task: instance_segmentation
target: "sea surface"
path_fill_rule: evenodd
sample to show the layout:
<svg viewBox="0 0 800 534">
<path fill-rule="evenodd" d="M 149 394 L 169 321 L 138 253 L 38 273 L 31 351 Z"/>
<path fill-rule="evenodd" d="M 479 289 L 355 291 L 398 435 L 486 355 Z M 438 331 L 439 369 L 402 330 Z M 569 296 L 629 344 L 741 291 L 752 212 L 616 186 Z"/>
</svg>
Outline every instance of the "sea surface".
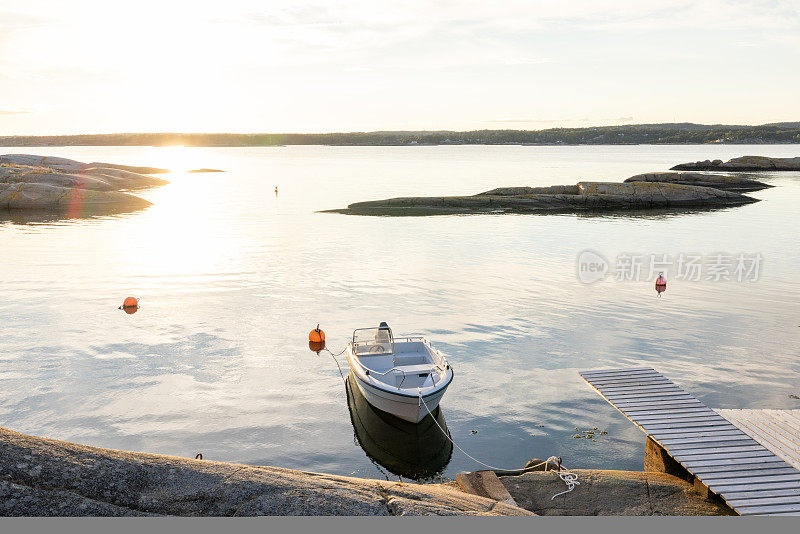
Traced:
<svg viewBox="0 0 800 534">
<path fill-rule="evenodd" d="M 140 192 L 154 204 L 142 211 L 97 217 L 59 218 L 0 213 L 0 426 L 26 433 L 102 447 L 246 463 L 377 478 L 416 477 L 438 480 L 481 467 L 457 450 L 449 451 L 431 419 L 424 428 L 410 428 L 365 409 L 345 388 L 346 362 L 308 349 L 307 333 L 319 323 L 334 354 L 344 349 L 354 329 L 387 321 L 396 334 L 423 333 L 448 356 L 456 372 L 437 418 L 464 450 L 494 467 L 517 468 L 533 457 L 561 456 L 569 468 L 642 469 L 645 436 L 579 378 L 579 370 L 653 366 L 713 408 L 800 408 L 800 360 L 798 353 L 800 314 L 800 173 L 766 173 L 761 178 L 776 187 L 750 194 L 762 202 L 723 210 L 593 215 L 483 215 L 416 217 L 362 217 L 318 212 L 357 201 L 405 195 L 469 195 L 500 186 L 573 184 L 580 180 L 618 181 L 638 173 L 667 169 L 680 162 L 748 155 L 799 156 L 796 146 L 478 146 L 199 148 L 108 147 L 0 148 L 0 153 L 29 153 L 172 168 L 169 185 Z M 579 258 L 587 249 L 608 262 L 606 277 L 591 284 L 580 280 Z M 679 258 L 702 266 L 698 281 L 676 272 Z M 129 294 L 142 299 L 135 315 L 116 309 Z M 666 271 L 669 286 L 660 296 L 654 289 L 655 271 Z M 202 167 L 224 169 L 224 173 L 192 174 L 185 171 Z M 595 428 L 595 438 L 575 437 Z"/>
</svg>

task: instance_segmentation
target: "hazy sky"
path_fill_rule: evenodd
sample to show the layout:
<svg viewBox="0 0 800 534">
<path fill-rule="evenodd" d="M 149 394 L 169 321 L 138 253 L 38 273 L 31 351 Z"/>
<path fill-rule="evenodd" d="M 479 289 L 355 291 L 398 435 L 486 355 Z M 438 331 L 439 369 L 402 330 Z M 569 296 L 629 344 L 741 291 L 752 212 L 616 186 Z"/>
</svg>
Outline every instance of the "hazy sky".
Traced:
<svg viewBox="0 0 800 534">
<path fill-rule="evenodd" d="M 759 123 L 800 119 L 800 0 L 625 1 L 621 0 L 494 1 L 312 1 L 226 0 L 222 2 L 147 0 L 125 3 L 103 0 L 0 0 L 0 134 L 166 131 L 294 132 L 423 129 L 538 128 L 648 122 Z"/>
</svg>

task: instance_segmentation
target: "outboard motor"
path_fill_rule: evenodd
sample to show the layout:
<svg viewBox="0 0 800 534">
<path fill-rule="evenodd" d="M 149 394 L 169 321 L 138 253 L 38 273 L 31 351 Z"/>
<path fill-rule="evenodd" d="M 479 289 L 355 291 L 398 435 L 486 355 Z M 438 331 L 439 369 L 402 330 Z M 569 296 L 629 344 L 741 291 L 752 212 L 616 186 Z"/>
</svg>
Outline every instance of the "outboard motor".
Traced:
<svg viewBox="0 0 800 534">
<path fill-rule="evenodd" d="M 391 336 L 391 330 L 386 322 L 381 322 L 378 328 L 378 332 L 376 334 L 376 342 L 381 343 L 386 343 L 390 342 Z"/>
</svg>

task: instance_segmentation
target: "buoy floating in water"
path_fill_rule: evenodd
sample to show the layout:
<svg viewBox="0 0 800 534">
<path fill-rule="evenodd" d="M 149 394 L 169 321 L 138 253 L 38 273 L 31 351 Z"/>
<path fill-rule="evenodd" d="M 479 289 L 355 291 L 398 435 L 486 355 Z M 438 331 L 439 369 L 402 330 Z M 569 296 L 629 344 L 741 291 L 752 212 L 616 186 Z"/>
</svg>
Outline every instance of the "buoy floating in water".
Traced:
<svg viewBox="0 0 800 534">
<path fill-rule="evenodd" d="M 309 349 L 314 352 L 318 353 L 325 349 L 325 343 L 324 341 L 318 342 L 313 341 L 309 341 Z"/>
<path fill-rule="evenodd" d="M 119 309 L 124 310 L 126 313 L 131 314 L 135 313 L 138 309 L 139 304 L 139 300 L 134 297 L 126 297 L 123 302 Z"/>
<path fill-rule="evenodd" d="M 320 329 L 318 324 L 316 328 L 312 330 L 309 334 L 309 342 L 325 342 L 325 332 Z"/>
<path fill-rule="evenodd" d="M 660 272 L 658 277 L 655 282 L 655 288 L 659 296 L 663 292 L 666 290 L 667 283 L 663 273 Z"/>
</svg>

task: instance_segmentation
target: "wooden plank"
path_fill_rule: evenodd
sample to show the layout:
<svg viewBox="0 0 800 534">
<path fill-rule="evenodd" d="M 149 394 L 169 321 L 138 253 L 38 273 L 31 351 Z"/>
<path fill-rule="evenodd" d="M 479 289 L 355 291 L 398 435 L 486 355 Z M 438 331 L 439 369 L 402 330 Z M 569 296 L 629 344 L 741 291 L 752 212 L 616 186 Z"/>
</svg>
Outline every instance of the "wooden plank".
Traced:
<svg viewBox="0 0 800 534">
<path fill-rule="evenodd" d="M 628 408 L 624 410 L 619 410 L 629 415 L 633 422 L 637 422 L 638 418 L 643 416 L 650 417 L 662 416 L 673 413 L 675 414 L 701 416 L 709 413 L 704 407 L 699 406 L 697 407 L 687 406 L 679 408 L 671 407 L 654 407 Z"/>
<path fill-rule="evenodd" d="M 743 440 L 737 436 L 721 436 L 712 440 L 711 438 L 686 438 L 663 440 L 657 440 L 666 449 L 670 449 L 675 445 L 697 445 L 701 443 L 707 444 L 709 446 L 716 446 L 725 443 L 729 443 L 735 445 L 755 445 L 758 443 L 749 438 Z"/>
<path fill-rule="evenodd" d="M 749 485 L 754 484 L 765 484 L 773 482 L 789 482 L 800 483 L 800 473 L 796 474 L 791 474 L 752 476 L 744 476 L 740 477 L 716 479 L 708 476 L 701 478 L 710 488 L 715 482 L 719 482 L 721 486 Z"/>
<path fill-rule="evenodd" d="M 739 437 L 741 439 L 751 439 L 748 435 L 734 427 L 729 428 L 715 429 L 702 428 L 698 430 L 671 430 L 658 433 L 658 440 L 661 442 L 669 441 L 677 439 L 692 438 L 692 439 L 699 438 Z"/>
<path fill-rule="evenodd" d="M 737 507 L 737 512 L 741 515 L 749 515 L 769 513 L 780 512 L 796 512 L 800 513 L 800 504 L 787 504 L 783 505 L 770 505 L 746 507 Z"/>
<path fill-rule="evenodd" d="M 674 385 L 671 381 L 664 377 L 657 374 L 652 375 L 646 375 L 627 377 L 612 377 L 595 378 L 586 380 L 596 386 L 604 386 L 609 387 L 618 386 L 635 385 L 641 383 L 645 385 L 663 384 Z"/>
<path fill-rule="evenodd" d="M 680 410 L 676 410 L 668 408 L 664 409 L 650 409 L 628 410 L 627 411 L 626 415 L 629 415 L 631 419 L 635 421 L 640 416 L 651 416 L 662 415 L 672 413 L 690 414 L 697 415 L 710 413 L 706 408 L 687 408 Z"/>
<path fill-rule="evenodd" d="M 784 462 L 784 464 L 766 464 L 754 465 L 750 464 L 730 466 L 717 466 L 697 467 L 691 466 L 691 471 L 702 479 L 707 482 L 717 479 L 757 476 L 769 476 L 792 475 L 798 474 L 798 471 Z"/>
<path fill-rule="evenodd" d="M 760 458 L 767 457 L 778 458 L 772 452 L 759 445 L 755 445 L 748 447 L 733 447 L 714 449 L 705 449 L 682 451 L 678 451 L 670 450 L 670 454 L 676 458 L 688 460 L 698 460 L 696 461 L 732 458 Z M 741 448 L 746 450 L 737 450 Z"/>
<path fill-rule="evenodd" d="M 598 383 L 612 381 L 622 381 L 626 380 L 633 381 L 643 379 L 659 379 L 663 380 L 666 378 L 655 372 L 650 372 L 642 371 L 642 372 L 626 374 L 615 374 L 599 375 L 588 377 L 582 377 L 587 381 L 593 383 Z"/>
<path fill-rule="evenodd" d="M 671 454 L 674 458 L 682 462 L 724 461 L 728 460 L 757 461 L 768 458 L 776 462 L 784 461 L 767 450 L 756 450 L 749 452 L 717 453 L 711 454 L 693 454 L 689 455 L 679 454 Z"/>
<path fill-rule="evenodd" d="M 619 374 L 615 375 L 607 375 L 587 378 L 587 381 L 596 384 L 609 384 L 617 382 L 633 382 L 641 380 L 657 380 L 661 382 L 672 382 L 665 377 L 656 372 L 651 373 L 645 372 L 640 373 L 634 373 L 626 375 Z"/>
<path fill-rule="evenodd" d="M 693 459 L 681 459 L 680 462 L 691 466 L 693 472 L 698 472 L 695 470 L 709 467 L 714 467 L 719 468 L 725 466 L 752 466 L 754 467 L 772 464 L 779 464 L 788 465 L 780 458 L 770 455 L 770 456 L 739 458 L 728 458 L 706 459 L 701 460 Z"/>
<path fill-rule="evenodd" d="M 727 421 L 694 421 L 690 420 L 680 423 L 643 424 L 640 421 L 640 425 L 649 432 L 656 433 L 673 430 L 687 430 L 703 428 L 708 429 L 715 428 L 717 429 L 736 428 Z"/>
<path fill-rule="evenodd" d="M 704 443 L 711 445 L 717 445 L 727 442 L 738 445 L 753 445 L 758 443 L 745 435 L 744 438 L 737 436 L 720 436 L 712 439 L 707 437 L 693 438 L 676 438 L 665 440 L 661 439 L 657 440 L 664 446 L 669 449 L 674 445 L 684 445 Z"/>
<path fill-rule="evenodd" d="M 624 402 L 630 400 L 658 399 L 665 400 L 669 399 L 673 400 L 678 399 L 695 399 L 690 394 L 680 391 L 659 391 L 655 392 L 647 393 L 640 392 L 632 393 L 610 394 L 606 394 L 605 398 L 613 402 Z"/>
<path fill-rule="evenodd" d="M 712 419 L 679 419 L 677 420 L 638 421 L 637 423 L 641 428 L 654 429 L 653 431 L 649 431 L 649 433 L 657 432 L 672 428 L 687 428 L 703 426 L 718 427 L 728 426 L 728 421 L 720 421 Z"/>
<path fill-rule="evenodd" d="M 616 402 L 612 403 L 619 409 L 624 411 L 639 408 L 653 408 L 664 407 L 677 408 L 700 407 L 704 406 L 701 402 L 695 399 L 683 400 L 685 399 L 667 400 L 658 400 L 641 399 L 637 400 L 629 400 Z"/>
<path fill-rule="evenodd" d="M 704 405 L 696 399 L 688 398 L 665 398 L 661 399 L 657 398 L 632 398 L 630 399 L 622 399 L 615 400 L 607 399 L 619 409 L 623 410 L 627 409 L 631 409 L 639 406 L 648 408 L 652 407 L 657 408 L 660 406 L 667 407 L 703 407 Z"/>
<path fill-rule="evenodd" d="M 681 410 L 674 410 L 667 408 L 665 409 L 635 410 L 629 410 L 622 414 L 635 423 L 639 417 L 655 417 L 667 415 L 671 413 L 679 413 L 685 415 L 702 415 L 708 413 L 704 408 L 688 408 Z"/>
<path fill-rule="evenodd" d="M 719 435 L 730 435 L 739 430 L 732 426 L 720 426 L 714 425 L 708 426 L 705 425 L 701 426 L 679 426 L 661 427 L 655 428 L 647 426 L 642 427 L 649 435 L 657 435 L 659 439 L 668 439 L 676 434 L 695 434 L 705 432 L 711 432 L 714 436 Z"/>
<path fill-rule="evenodd" d="M 731 499 L 727 499 L 726 502 L 733 506 L 754 506 L 759 505 L 782 504 L 789 504 L 800 503 L 800 498 L 799 494 L 794 496 L 767 497 L 761 498 L 757 498 Z"/>
<path fill-rule="evenodd" d="M 644 386 L 671 386 L 672 384 L 669 380 L 659 377 L 642 377 L 644 378 L 632 379 L 617 379 L 619 380 L 610 379 L 599 381 L 591 381 L 592 385 L 598 388 L 611 387 L 616 386 L 621 387 Z"/>
<path fill-rule="evenodd" d="M 605 395 L 606 394 L 610 395 L 622 393 L 635 393 L 640 392 L 663 391 L 683 391 L 682 389 L 674 385 L 661 385 L 657 384 L 653 386 L 619 386 L 611 388 L 603 388 L 601 394 Z"/>
<path fill-rule="evenodd" d="M 762 491 L 784 489 L 793 489 L 800 488 L 800 483 L 797 481 L 783 481 L 781 482 L 751 483 L 721 484 L 716 484 L 713 490 L 724 498 L 727 493 L 733 492 L 738 493 L 748 491 Z"/>
<path fill-rule="evenodd" d="M 755 498 L 753 499 L 761 498 L 776 497 L 793 496 L 800 497 L 800 486 L 794 488 L 790 488 L 770 490 L 755 490 L 739 492 L 730 492 L 726 494 L 726 500 L 732 500 L 741 499 L 746 497 Z"/>
<path fill-rule="evenodd" d="M 692 444 L 687 446 L 673 447 L 669 449 L 671 453 L 682 455 L 712 454 L 719 453 L 729 453 L 751 451 L 767 451 L 764 447 L 759 444 L 755 443 L 751 445 L 738 445 L 728 443 L 718 446 L 702 444 L 696 445 Z"/>
<path fill-rule="evenodd" d="M 729 423 L 726 419 L 712 415 L 698 414 L 674 414 L 676 415 L 667 414 L 665 415 L 658 415 L 650 417 L 643 417 L 637 418 L 637 422 L 639 425 L 650 424 L 690 422 L 715 421 L 719 421 Z"/>
<path fill-rule="evenodd" d="M 654 368 L 648 367 L 641 367 L 637 368 L 611 369 L 599 370 L 580 371 L 579 374 L 584 377 L 600 375 L 606 374 L 633 373 L 643 371 L 647 371 L 657 373 Z"/>
</svg>

